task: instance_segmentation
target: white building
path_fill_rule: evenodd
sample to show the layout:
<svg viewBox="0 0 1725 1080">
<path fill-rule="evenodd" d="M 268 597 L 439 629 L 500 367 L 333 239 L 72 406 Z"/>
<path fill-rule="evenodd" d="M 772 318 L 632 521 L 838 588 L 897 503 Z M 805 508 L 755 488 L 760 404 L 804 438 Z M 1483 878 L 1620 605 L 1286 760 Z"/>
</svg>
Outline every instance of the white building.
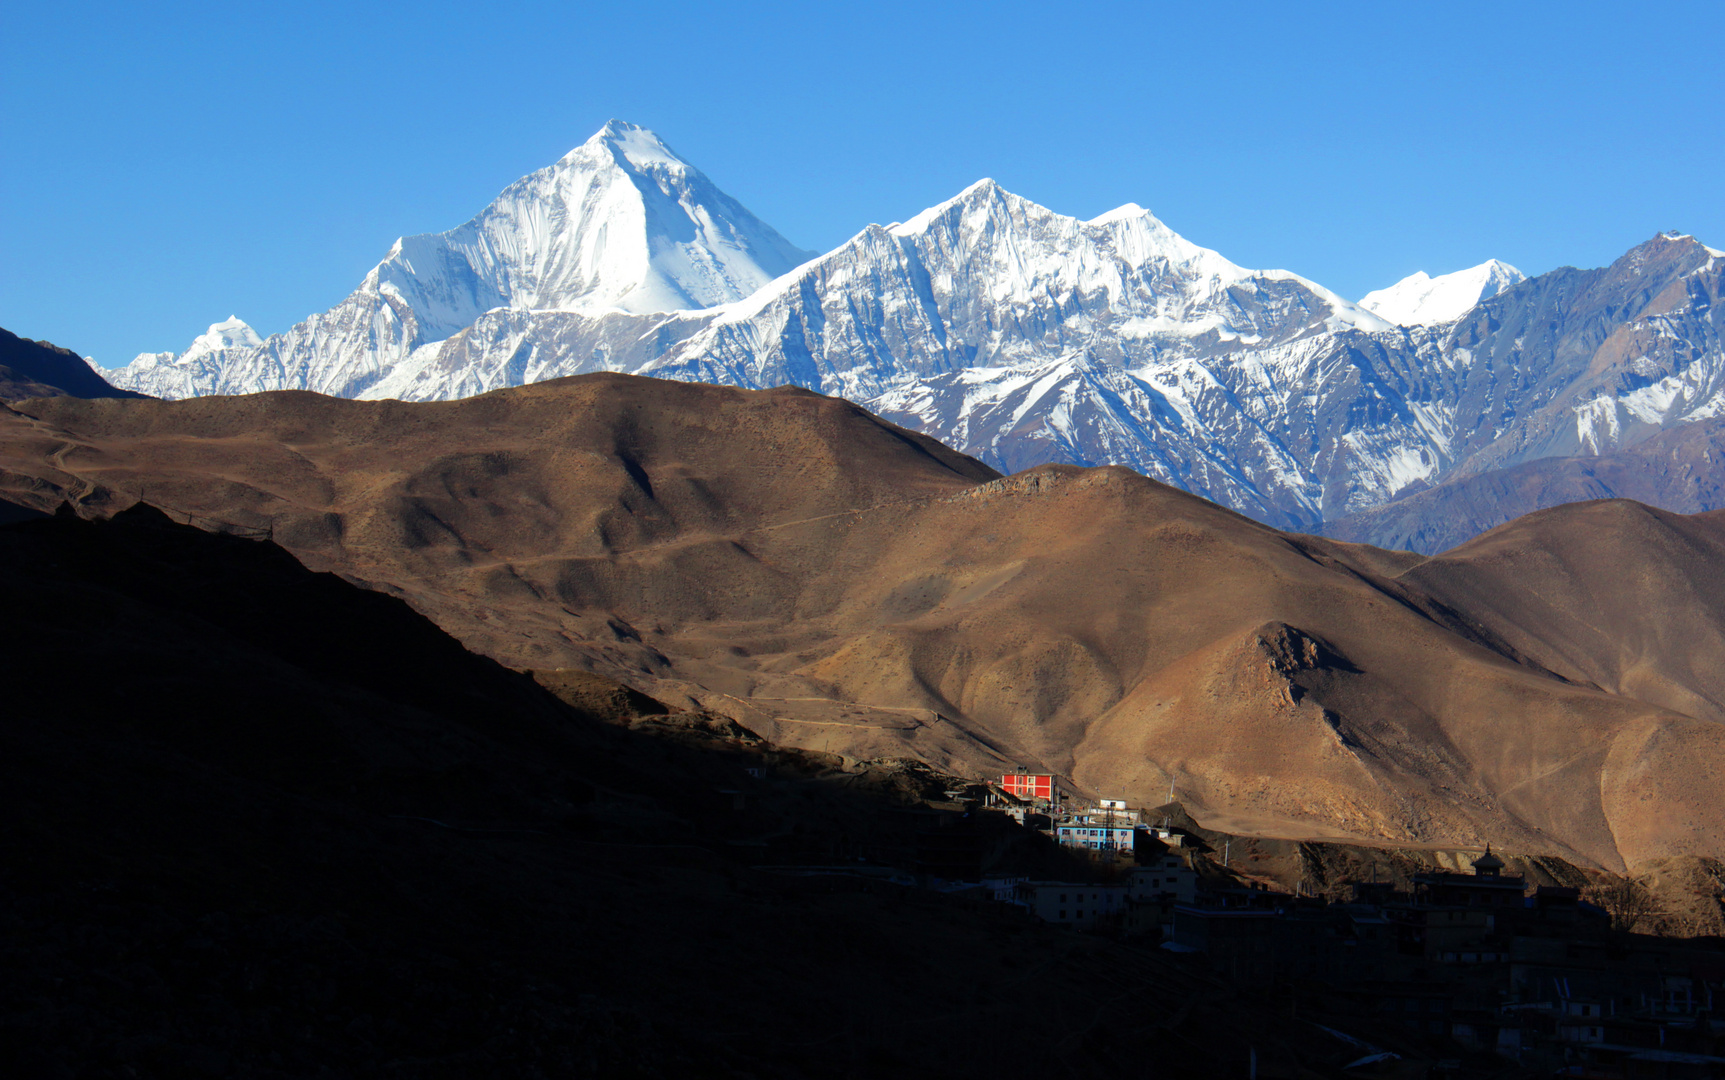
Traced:
<svg viewBox="0 0 1725 1080">
<path fill-rule="evenodd" d="M 1136 902 L 1172 896 L 1177 903 L 1190 904 L 1195 901 L 1197 875 L 1181 856 L 1170 852 L 1156 856 L 1147 863 L 1128 870 L 1124 876 L 1130 899 Z"/>
<path fill-rule="evenodd" d="M 1130 854 L 1135 850 L 1135 835 L 1143 827 L 1136 812 L 1129 809 L 1123 800 L 1102 799 L 1098 806 L 1080 812 L 1056 825 L 1056 839 L 1063 845 L 1090 850 L 1105 851 Z"/>
<path fill-rule="evenodd" d="M 1563 1001 L 1563 1009 L 1557 1020 L 1557 1034 L 1560 1041 L 1575 1043 L 1600 1043 L 1604 1041 L 1604 1007 L 1598 1002 L 1570 999 Z"/>
<path fill-rule="evenodd" d="M 1036 881 L 1018 883 L 1015 902 L 1026 907 L 1041 920 L 1057 925 L 1083 929 L 1094 927 L 1099 921 L 1116 916 L 1127 907 L 1127 887 L 1123 885 L 1102 885 Z"/>
<path fill-rule="evenodd" d="M 1083 818 L 1056 826 L 1057 839 L 1063 845 L 1091 850 L 1131 853 L 1134 849 L 1134 826 L 1129 823 L 1110 823 L 1106 821 Z"/>
</svg>

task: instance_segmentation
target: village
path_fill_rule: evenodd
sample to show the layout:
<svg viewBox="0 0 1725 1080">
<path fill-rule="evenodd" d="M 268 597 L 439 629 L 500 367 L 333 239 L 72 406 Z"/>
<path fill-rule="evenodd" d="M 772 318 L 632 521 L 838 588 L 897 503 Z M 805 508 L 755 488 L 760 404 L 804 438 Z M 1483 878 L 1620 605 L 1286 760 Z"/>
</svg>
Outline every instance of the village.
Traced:
<svg viewBox="0 0 1725 1080">
<path fill-rule="evenodd" d="M 1502 1074 L 1610 1079 L 1725 1077 L 1725 1020 L 1717 1019 L 1715 996 L 1725 1006 L 1725 952 L 1717 938 L 1675 938 L 1633 933 L 1575 886 L 1535 884 L 1487 847 L 1464 866 L 1415 872 L 1405 880 L 1332 882 L 1324 892 L 1279 889 L 1232 868 L 1226 840 L 1220 849 L 1160 811 L 1131 808 L 1119 799 L 1077 800 L 1047 774 L 1021 773 L 960 789 L 908 812 L 897 858 L 883 848 L 852 864 L 770 867 L 802 878 L 848 878 L 935 892 L 1024 919 L 1152 948 L 1279 1002 L 1347 1038 L 1349 1022 L 1365 1032 L 1347 1075 L 1394 1077 L 1454 1077 Z M 1054 859 L 1031 866 L 1007 853 L 1025 832 L 1040 836 Z"/>
<path fill-rule="evenodd" d="M 1434 1057 L 1438 1073 L 1462 1069 L 1452 1051 L 1487 1051 L 1523 1066 L 1564 1076 L 1599 1078 L 1725 1077 L 1725 1020 L 1716 1019 L 1715 996 L 1725 1005 L 1725 954 L 1717 939 L 1652 938 L 1615 929 L 1611 912 L 1585 900 L 1576 886 L 1532 885 L 1488 848 L 1465 869 L 1419 872 L 1408 882 L 1351 882 L 1341 900 L 1278 891 L 1228 875 L 1227 857 L 1191 834 L 1109 798 L 1088 806 L 1065 799 L 1053 775 L 1009 774 L 990 786 L 983 803 L 1093 859 L 1097 869 L 1091 881 L 1052 881 L 983 874 L 977 886 L 997 902 L 1017 905 L 1042 922 L 1158 943 L 1160 949 L 1189 956 L 1231 979 L 1287 990 L 1290 1005 L 1385 1019 Z M 1400 1055 L 1373 1046 L 1355 1065 L 1387 1064 Z"/>
</svg>

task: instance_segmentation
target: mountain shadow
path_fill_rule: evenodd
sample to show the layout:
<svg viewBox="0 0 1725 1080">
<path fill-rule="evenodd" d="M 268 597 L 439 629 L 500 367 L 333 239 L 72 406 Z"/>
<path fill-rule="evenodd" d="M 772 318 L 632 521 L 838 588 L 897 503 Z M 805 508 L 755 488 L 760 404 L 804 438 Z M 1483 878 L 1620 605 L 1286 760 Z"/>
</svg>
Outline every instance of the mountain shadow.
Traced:
<svg viewBox="0 0 1725 1080">
<path fill-rule="evenodd" d="M 1171 1077 L 1245 1068 L 1248 1048 L 1227 1034 L 1249 1026 L 1256 1060 L 1327 1076 L 1354 1048 L 1167 957 L 1033 925 L 1007 909 L 884 884 L 839 891 L 751 866 L 749 856 L 792 849 L 830 858 L 896 805 L 884 794 L 942 780 L 924 770 L 842 769 L 816 755 L 779 750 L 718 717 L 669 709 L 583 672 L 530 677 L 469 653 L 400 601 L 306 569 L 272 542 L 200 532 L 143 505 L 98 522 L 62 513 L 0 525 L 0 652 L 7 672 L 0 721 L 0 925 L 0 1063 L 12 1076 L 413 1076 L 949 1076 L 1028 1064 L 1053 1077 L 1124 1069 L 1152 1046 Z"/>
<path fill-rule="evenodd" d="M 46 342 L 26 340 L 0 327 L 0 400 L 20 400 L 33 397 L 69 396 L 87 398 L 142 398 L 146 395 L 112 386 L 88 363 L 71 351 Z"/>
</svg>

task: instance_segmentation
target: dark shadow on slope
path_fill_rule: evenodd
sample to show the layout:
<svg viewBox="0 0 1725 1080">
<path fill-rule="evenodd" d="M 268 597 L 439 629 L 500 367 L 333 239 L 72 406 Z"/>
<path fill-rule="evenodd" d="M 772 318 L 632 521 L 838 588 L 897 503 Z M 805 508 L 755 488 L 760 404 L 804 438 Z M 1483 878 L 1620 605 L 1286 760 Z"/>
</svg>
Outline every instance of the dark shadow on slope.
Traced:
<svg viewBox="0 0 1725 1080">
<path fill-rule="evenodd" d="M 0 400 L 20 400 L 33 397 L 67 396 L 85 398 L 140 398 L 148 396 L 112 386 L 88 363 L 72 351 L 41 341 L 32 341 L 0 328 Z"/>
<path fill-rule="evenodd" d="M 0 527 L 0 651 L 7 671 L 0 725 L 0 971 L 0 1068 L 30 1076 L 954 1076 L 1028 1068 L 1053 1077 L 1141 1070 L 1147 1052 L 1170 1077 L 1244 1070 L 1247 1049 L 1230 1033 L 1249 1025 L 1259 1062 L 1330 1077 L 1346 1046 L 1167 956 L 1037 927 L 1004 908 L 858 879 L 793 878 L 751 867 L 762 858 L 844 857 L 939 777 L 882 769 L 849 773 L 804 752 L 780 751 L 717 718 L 668 711 L 571 676 L 545 678 L 569 699 L 465 650 L 401 602 L 307 570 L 271 543 L 197 531 L 141 506 L 102 523 L 64 514 Z"/>
</svg>

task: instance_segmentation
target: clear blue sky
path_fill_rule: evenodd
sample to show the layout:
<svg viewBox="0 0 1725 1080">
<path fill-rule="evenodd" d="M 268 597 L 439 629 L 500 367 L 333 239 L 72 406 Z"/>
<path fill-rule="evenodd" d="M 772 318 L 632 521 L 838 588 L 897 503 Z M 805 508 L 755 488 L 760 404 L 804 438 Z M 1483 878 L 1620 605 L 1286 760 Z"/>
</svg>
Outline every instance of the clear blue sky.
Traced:
<svg viewBox="0 0 1725 1080">
<path fill-rule="evenodd" d="M 868 223 L 903 219 L 985 175 L 1057 211 L 1087 217 L 1131 200 L 1147 206 L 1179 233 L 1245 266 L 1289 268 L 1353 298 L 1419 269 L 1446 273 L 1497 256 L 1535 274 L 1561 265 L 1600 266 L 1661 229 L 1676 228 L 1725 248 L 1725 3 L 1354 4 L 992 3 L 751 4 L 9 4 L 0 80 L 0 326 L 119 365 L 143 350 L 182 350 L 207 324 L 235 313 L 267 335 L 340 300 L 399 236 L 461 224 L 515 178 L 554 160 L 614 116 L 647 126 L 796 244 L 824 251 Z"/>
</svg>

